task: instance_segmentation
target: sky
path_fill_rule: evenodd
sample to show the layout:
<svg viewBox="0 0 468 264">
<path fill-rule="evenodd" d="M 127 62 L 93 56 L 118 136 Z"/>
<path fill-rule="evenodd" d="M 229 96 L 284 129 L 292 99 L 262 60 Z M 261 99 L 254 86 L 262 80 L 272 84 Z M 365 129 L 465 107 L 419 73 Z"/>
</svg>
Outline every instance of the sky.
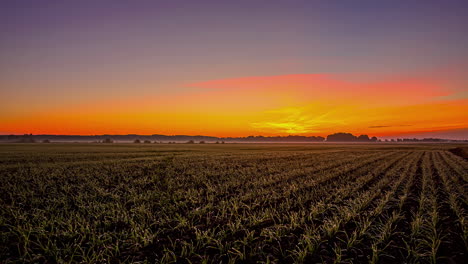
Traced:
<svg viewBox="0 0 468 264">
<path fill-rule="evenodd" d="M 327 135 L 338 131 L 382 137 L 397 137 L 407 135 L 450 137 L 468 139 L 468 15 L 468 1 L 422 1 L 296 1 L 292 0 L 208 1 L 149 0 L 127 1 L 63 1 L 4 0 L 0 5 L 0 134 L 9 134 L 176 134 L 221 136 L 274 135 Z"/>
</svg>

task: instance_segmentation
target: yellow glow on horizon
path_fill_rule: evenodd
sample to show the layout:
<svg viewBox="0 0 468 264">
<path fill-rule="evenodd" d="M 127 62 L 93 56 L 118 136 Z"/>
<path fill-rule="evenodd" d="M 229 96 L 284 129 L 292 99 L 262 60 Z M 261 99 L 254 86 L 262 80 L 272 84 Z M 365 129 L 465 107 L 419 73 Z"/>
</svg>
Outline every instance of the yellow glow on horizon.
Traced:
<svg viewBox="0 0 468 264">
<path fill-rule="evenodd" d="M 413 131 L 433 131 L 468 127 L 468 99 L 458 98 L 457 93 L 444 86 L 443 82 L 421 79 L 404 79 L 357 83 L 326 75 L 287 75 L 283 76 L 255 77 L 212 81 L 193 85 L 198 88 L 189 92 L 170 94 L 162 96 L 134 96 L 118 100 L 112 99 L 97 99 L 93 102 L 77 103 L 71 107 L 66 105 L 40 109 L 32 113 L 14 114 L 0 116 L 0 132 L 46 134 L 180 134 L 224 136 L 271 135 L 325 135 L 337 132 L 347 132 L 380 136 L 396 135 Z"/>
</svg>

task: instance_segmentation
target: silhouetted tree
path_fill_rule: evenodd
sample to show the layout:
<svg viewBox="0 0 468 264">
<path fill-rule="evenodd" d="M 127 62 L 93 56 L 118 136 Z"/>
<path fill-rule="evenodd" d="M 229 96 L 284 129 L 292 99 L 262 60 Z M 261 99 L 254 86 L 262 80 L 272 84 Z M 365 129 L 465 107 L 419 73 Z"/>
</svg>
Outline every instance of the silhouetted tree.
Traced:
<svg viewBox="0 0 468 264">
<path fill-rule="evenodd" d="M 16 136 L 18 137 L 18 141 L 15 142 L 19 143 L 35 143 L 36 141 L 33 136 L 32 134 L 25 134 L 21 136 Z"/>
<path fill-rule="evenodd" d="M 142 142 L 138 139 L 135 139 L 134 142 L 135 143 L 139 144 L 140 143 Z"/>
<path fill-rule="evenodd" d="M 200 141 L 199 144 L 205 144 L 205 141 Z"/>
<path fill-rule="evenodd" d="M 33 137 L 32 134 L 25 134 L 19 139 L 18 143 L 36 143 L 36 141 Z"/>
<path fill-rule="evenodd" d="M 189 140 L 189 141 L 185 143 L 189 144 L 194 144 L 195 143 L 194 140 Z"/>
<path fill-rule="evenodd" d="M 336 134 L 328 135 L 327 138 L 327 142 L 350 142 L 358 140 L 356 139 L 358 138 L 350 133 L 334 133 Z"/>
<path fill-rule="evenodd" d="M 41 142 L 43 143 L 50 143 L 50 140 L 46 139 Z"/>
<path fill-rule="evenodd" d="M 370 140 L 368 136 L 369 135 L 360 135 L 357 139 L 358 141 L 363 142 L 369 142 Z"/>
<path fill-rule="evenodd" d="M 145 140 L 144 143 L 146 144 L 150 144 L 152 142 L 149 140 Z"/>
<path fill-rule="evenodd" d="M 375 136 L 371 138 L 372 143 L 373 142 L 377 142 L 377 138 Z"/>
<path fill-rule="evenodd" d="M 113 143 L 113 140 L 109 138 L 107 138 L 103 140 L 102 143 Z"/>
</svg>

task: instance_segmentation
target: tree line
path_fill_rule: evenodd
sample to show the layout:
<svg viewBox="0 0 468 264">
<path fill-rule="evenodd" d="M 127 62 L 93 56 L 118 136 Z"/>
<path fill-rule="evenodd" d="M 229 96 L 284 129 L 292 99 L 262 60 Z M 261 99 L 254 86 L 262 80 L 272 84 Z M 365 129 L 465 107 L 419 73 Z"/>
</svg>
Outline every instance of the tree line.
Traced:
<svg viewBox="0 0 468 264">
<path fill-rule="evenodd" d="M 302 136 L 298 135 L 280 136 L 258 136 L 236 137 L 217 137 L 197 135 L 198 136 L 180 135 L 138 135 L 134 134 L 124 135 L 95 135 L 91 136 L 77 135 L 35 135 L 31 134 L 17 135 L 0 135 L 0 142 L 21 143 L 31 143 L 70 142 L 84 142 L 107 143 L 122 142 L 145 143 L 228 143 L 298 143 L 321 142 L 380 142 L 383 141 L 374 136 L 370 137 L 364 134 L 357 136 L 350 133 L 345 133 L 341 132 L 329 135 L 325 137 L 319 136 Z M 426 138 L 422 139 L 410 138 L 397 138 L 399 139 L 382 140 L 386 142 L 468 142 L 468 140 L 452 140 L 436 138 Z"/>
</svg>

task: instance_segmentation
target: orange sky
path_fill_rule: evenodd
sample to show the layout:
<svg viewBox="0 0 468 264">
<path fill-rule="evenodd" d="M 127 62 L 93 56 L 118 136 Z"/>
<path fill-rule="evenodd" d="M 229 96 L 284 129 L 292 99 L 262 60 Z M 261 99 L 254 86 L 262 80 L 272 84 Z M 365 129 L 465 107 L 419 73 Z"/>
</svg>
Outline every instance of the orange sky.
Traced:
<svg viewBox="0 0 468 264">
<path fill-rule="evenodd" d="M 217 80 L 186 84 L 186 91 L 155 95 L 136 95 L 117 98 L 113 97 L 67 103 L 42 106 L 30 112 L 21 113 L 22 105 L 11 106 L 9 115 L 0 115 L 0 130 L 8 133 L 59 134 L 125 134 L 129 133 L 144 134 L 197 134 L 221 136 L 274 135 L 325 135 L 341 131 L 379 136 L 389 136 L 412 132 L 426 132 L 464 128 L 468 127 L 468 100 L 464 91 L 451 86 L 453 79 L 433 75 L 380 77 L 377 81 L 362 75 L 301 74 L 289 75 L 248 77 Z M 134 83 L 141 86 L 152 84 Z"/>
<path fill-rule="evenodd" d="M 229 1 L 198 0 L 193 1 L 45 1 L 5 1 L 0 9 L 0 31 L 3 37 L 0 44 L 0 134 L 175 134 L 225 136 L 270 135 L 326 135 L 337 132 L 348 132 L 380 137 L 418 134 L 441 131 L 468 131 L 468 37 L 466 33 L 468 2 L 464 1 Z"/>
</svg>

